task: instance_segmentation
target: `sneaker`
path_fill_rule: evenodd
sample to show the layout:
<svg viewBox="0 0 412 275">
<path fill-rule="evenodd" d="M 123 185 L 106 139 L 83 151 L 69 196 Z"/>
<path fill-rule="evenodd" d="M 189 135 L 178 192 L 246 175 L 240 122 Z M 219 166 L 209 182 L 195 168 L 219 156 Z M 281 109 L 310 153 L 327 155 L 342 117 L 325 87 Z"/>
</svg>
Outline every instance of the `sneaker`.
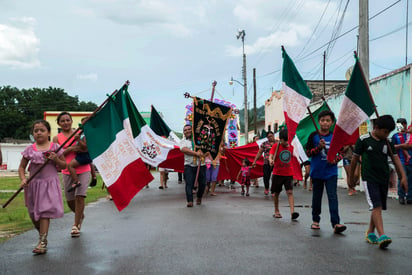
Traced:
<svg viewBox="0 0 412 275">
<path fill-rule="evenodd" d="M 383 235 L 378 239 L 379 247 L 379 248 L 383 249 L 387 248 L 392 241 L 388 236 L 384 235 Z"/>
<path fill-rule="evenodd" d="M 378 238 L 375 233 L 369 233 L 369 235 L 367 230 L 365 233 L 365 238 L 368 243 L 373 244 L 378 244 Z"/>
<path fill-rule="evenodd" d="M 403 197 L 399 197 L 398 202 L 399 200 L 399 204 L 405 204 L 405 198 Z"/>
</svg>

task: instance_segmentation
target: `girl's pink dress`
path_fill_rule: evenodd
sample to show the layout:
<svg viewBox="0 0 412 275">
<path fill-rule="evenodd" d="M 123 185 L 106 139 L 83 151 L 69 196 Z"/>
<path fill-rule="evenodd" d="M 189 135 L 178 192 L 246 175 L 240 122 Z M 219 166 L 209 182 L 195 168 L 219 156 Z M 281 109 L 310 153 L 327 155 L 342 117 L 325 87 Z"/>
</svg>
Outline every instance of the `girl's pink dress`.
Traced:
<svg viewBox="0 0 412 275">
<path fill-rule="evenodd" d="M 241 183 L 239 184 L 244 185 L 250 185 L 250 167 L 243 167 L 242 165 L 241 170 Z"/>
<path fill-rule="evenodd" d="M 29 182 L 28 186 L 24 187 L 25 203 L 30 216 L 33 220 L 37 221 L 41 218 L 63 218 L 64 212 L 61 187 L 56 163 L 50 159 L 43 169 Z M 38 151 L 35 143 L 27 147 L 22 154 L 24 158 L 30 161 L 28 169 L 30 176 L 36 172 L 41 167 L 45 161 L 43 153 L 47 151 Z M 49 151 L 56 151 L 59 146 L 55 143 L 51 143 Z M 64 152 L 61 150 L 56 154 L 59 156 Z"/>
</svg>

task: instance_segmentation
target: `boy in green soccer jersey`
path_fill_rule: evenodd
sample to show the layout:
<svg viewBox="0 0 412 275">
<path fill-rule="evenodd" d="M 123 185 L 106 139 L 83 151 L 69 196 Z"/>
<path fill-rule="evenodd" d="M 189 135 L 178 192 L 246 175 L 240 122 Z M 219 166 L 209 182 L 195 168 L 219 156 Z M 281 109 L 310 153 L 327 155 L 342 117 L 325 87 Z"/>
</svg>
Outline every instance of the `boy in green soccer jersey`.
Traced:
<svg viewBox="0 0 412 275">
<path fill-rule="evenodd" d="M 401 163 L 392 143 L 387 138 L 391 131 L 395 130 L 395 123 L 393 117 L 389 115 L 385 115 L 378 118 L 374 121 L 373 131 L 360 137 L 356 143 L 350 169 L 350 186 L 353 188 L 356 184 L 354 175 L 356 166 L 361 156 L 362 161 L 361 170 L 362 180 L 365 190 L 366 197 L 369 205 L 372 212 L 368 230 L 366 232 L 366 241 L 372 244 L 379 244 L 379 248 L 386 248 L 392 241 L 384 232 L 382 214 L 382 210 L 386 210 L 386 204 L 388 192 L 389 176 L 390 175 L 388 161 L 388 156 L 391 156 L 395 165 L 397 173 L 402 185 L 407 193 L 407 179 Z M 375 233 L 376 228 L 379 238 Z"/>
</svg>

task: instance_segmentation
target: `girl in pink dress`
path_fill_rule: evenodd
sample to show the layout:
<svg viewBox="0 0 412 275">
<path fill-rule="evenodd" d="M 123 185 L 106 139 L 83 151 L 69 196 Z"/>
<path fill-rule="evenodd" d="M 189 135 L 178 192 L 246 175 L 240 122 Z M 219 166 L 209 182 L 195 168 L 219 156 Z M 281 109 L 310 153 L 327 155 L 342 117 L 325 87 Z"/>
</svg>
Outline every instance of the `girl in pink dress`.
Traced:
<svg viewBox="0 0 412 275">
<path fill-rule="evenodd" d="M 66 168 L 66 162 L 62 151 L 56 152 L 59 147 L 59 145 L 49 141 L 50 135 L 50 126 L 48 122 L 43 120 L 38 120 L 33 123 L 32 133 L 36 142 L 28 146 L 22 153 L 23 156 L 19 168 L 19 175 L 21 182 L 21 187 L 24 188 L 25 203 L 32 221 L 35 227 L 39 232 L 40 240 L 37 246 L 33 249 L 33 253 L 39 254 L 43 254 L 47 252 L 47 237 L 50 221 L 52 219 L 63 217 L 64 213 L 61 188 L 57 166 L 61 169 Z M 25 174 L 26 166 L 30 163 L 28 170 L 31 176 L 41 168 L 40 172 L 37 174 L 28 182 Z"/>
<path fill-rule="evenodd" d="M 241 194 L 242 196 L 245 195 L 245 191 L 244 187 L 246 186 L 246 196 L 249 196 L 250 178 L 250 171 L 252 167 L 250 164 L 249 160 L 246 158 L 242 160 L 242 166 L 237 176 L 237 180 L 241 174 L 241 179 L 240 183 L 242 188 Z"/>
</svg>

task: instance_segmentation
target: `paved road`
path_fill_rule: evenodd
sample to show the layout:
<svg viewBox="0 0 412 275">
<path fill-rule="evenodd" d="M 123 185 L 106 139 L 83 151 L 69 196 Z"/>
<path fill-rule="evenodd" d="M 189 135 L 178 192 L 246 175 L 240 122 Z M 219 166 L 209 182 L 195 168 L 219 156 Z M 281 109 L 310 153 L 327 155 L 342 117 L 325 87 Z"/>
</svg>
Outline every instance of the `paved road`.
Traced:
<svg viewBox="0 0 412 275">
<path fill-rule="evenodd" d="M 289 211 L 286 195 L 281 193 L 281 205 L 282 219 L 272 219 L 273 209 L 272 199 L 263 195 L 263 188 L 253 188 L 250 197 L 241 197 L 239 187 L 233 190 L 219 187 L 216 197 L 206 197 L 202 205 L 191 208 L 186 207 L 183 184 L 177 184 L 177 174 L 172 174 L 168 189 L 160 191 L 157 187 L 159 174 L 155 173 L 156 179 L 151 183 L 151 187 L 140 192 L 126 209 L 119 213 L 111 201 L 102 200 L 86 207 L 86 217 L 80 238 L 72 239 L 69 235 L 73 218 L 72 214 L 67 214 L 64 218 L 52 221 L 49 236 L 49 249 L 46 255 L 32 256 L 31 249 L 37 244 L 37 231 L 31 230 L 0 245 L 0 274 L 214 274 L 407 274 L 411 274 L 412 232 L 412 205 L 400 205 L 393 198 L 388 201 L 388 210 L 383 214 L 386 233 L 394 239 L 388 250 L 381 250 L 375 245 L 366 244 L 364 235 L 370 215 L 363 194 L 349 197 L 344 189 L 339 189 L 341 219 L 349 228 L 343 235 L 333 234 L 330 224 L 326 198 L 325 197 L 320 231 L 314 231 L 309 228 L 311 221 L 311 193 L 299 187 L 295 189 L 295 203 L 301 215 L 296 222 L 292 222 L 288 216 Z"/>
</svg>

